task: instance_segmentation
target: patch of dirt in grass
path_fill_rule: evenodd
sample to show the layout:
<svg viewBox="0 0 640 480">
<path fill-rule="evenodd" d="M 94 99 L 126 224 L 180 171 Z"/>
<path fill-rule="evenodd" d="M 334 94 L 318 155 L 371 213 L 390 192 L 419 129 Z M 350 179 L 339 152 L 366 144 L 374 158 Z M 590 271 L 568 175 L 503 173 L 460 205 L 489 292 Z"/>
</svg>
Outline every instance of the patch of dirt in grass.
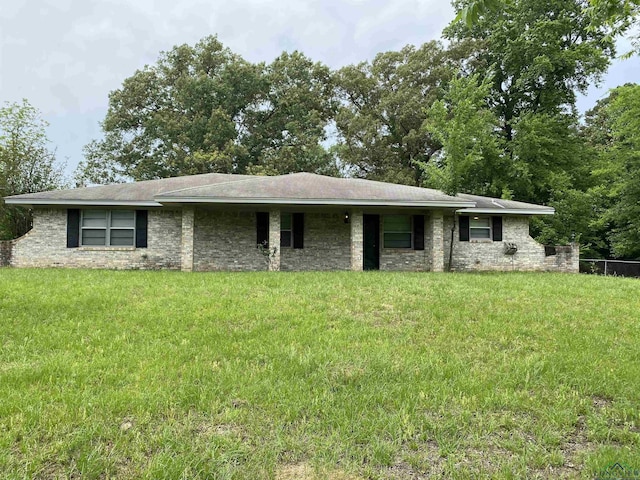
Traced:
<svg viewBox="0 0 640 480">
<path fill-rule="evenodd" d="M 592 398 L 593 402 L 593 406 L 598 410 L 609 407 L 612 403 L 612 399 L 610 398 L 599 396 L 593 396 Z"/>
<path fill-rule="evenodd" d="M 80 478 L 79 472 L 71 473 L 67 472 L 65 468 L 61 464 L 55 463 L 47 463 L 37 472 L 33 478 L 39 480 L 63 479 L 67 479 L 74 480 Z"/>
<path fill-rule="evenodd" d="M 573 433 L 561 447 L 562 450 L 568 460 L 574 460 L 577 455 L 584 452 L 594 451 L 595 445 L 587 439 L 587 428 L 585 418 L 584 416 L 579 416 L 575 426 L 575 429 Z"/>
<path fill-rule="evenodd" d="M 137 469 L 141 466 L 136 466 L 130 457 L 125 457 L 116 461 L 115 466 L 116 473 L 115 478 L 133 478 L 140 473 Z"/>
<path fill-rule="evenodd" d="M 326 470 L 318 473 L 307 463 L 301 462 L 303 463 L 289 464 L 280 466 L 276 469 L 275 478 L 277 480 L 322 480 L 326 479 L 333 480 L 362 480 L 360 477 L 350 474 L 338 469 Z"/>
<path fill-rule="evenodd" d="M 569 437 L 560 447 L 562 453 L 565 460 L 563 466 L 553 467 L 548 467 L 540 472 L 547 478 L 573 478 L 579 475 L 585 465 L 582 457 L 596 449 L 596 445 L 587 439 L 587 428 L 584 416 L 579 416 L 573 433 Z"/>
<path fill-rule="evenodd" d="M 314 472 L 312 468 L 307 464 L 303 463 L 293 464 L 281 466 L 276 470 L 275 476 L 276 480 L 292 480 L 299 479 L 303 480 L 310 479 L 314 478 Z"/>
<path fill-rule="evenodd" d="M 195 431 L 197 434 L 209 437 L 214 436 L 229 436 L 233 435 L 238 436 L 243 436 L 243 432 L 241 428 L 235 425 L 229 424 L 213 424 L 209 422 L 201 422 L 196 426 Z"/>
<path fill-rule="evenodd" d="M 124 418 L 120 425 L 120 430 L 124 432 L 125 432 L 133 428 L 134 424 L 134 419 L 129 417 L 125 417 L 127 418 Z"/>
<path fill-rule="evenodd" d="M 383 477 L 396 480 L 405 479 L 418 479 L 440 477 L 443 475 L 443 464 L 445 460 L 440 454 L 440 449 L 435 441 L 430 440 L 422 444 L 417 445 L 416 450 L 409 451 L 405 449 L 402 458 L 398 458 L 396 462 L 391 466 L 383 470 Z M 420 466 L 415 466 L 406 460 L 413 457 Z"/>
</svg>

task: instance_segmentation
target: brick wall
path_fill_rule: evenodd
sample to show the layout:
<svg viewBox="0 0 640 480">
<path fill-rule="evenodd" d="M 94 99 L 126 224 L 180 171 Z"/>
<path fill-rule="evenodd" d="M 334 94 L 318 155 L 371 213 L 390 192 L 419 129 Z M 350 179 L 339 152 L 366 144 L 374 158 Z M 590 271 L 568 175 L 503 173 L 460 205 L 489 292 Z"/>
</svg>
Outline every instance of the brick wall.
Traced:
<svg viewBox="0 0 640 480">
<path fill-rule="evenodd" d="M 67 267 L 129 269 L 176 269 L 180 267 L 181 227 L 181 212 L 174 210 L 149 210 L 148 219 L 148 248 L 118 247 L 88 247 L 66 248 L 66 232 L 67 214 L 66 209 L 34 209 L 33 229 L 15 242 L 11 265 L 17 267 Z"/>
<path fill-rule="evenodd" d="M 281 248 L 281 270 L 349 270 L 351 266 L 351 229 L 350 224 L 344 222 L 344 213 L 318 213 L 312 212 L 304 214 L 304 248 L 300 249 L 288 248 Z"/>
<path fill-rule="evenodd" d="M 193 258 L 193 270 L 198 271 L 215 271 L 219 270 L 238 271 L 246 271 L 267 270 L 268 266 L 267 259 L 256 246 L 256 217 L 255 212 L 239 211 L 219 211 L 196 209 L 195 214 Z"/>
<path fill-rule="evenodd" d="M 182 261 L 183 218 L 180 210 L 149 210 L 148 225 L 148 248 L 140 249 L 129 247 L 92 247 L 66 248 L 66 209 L 41 209 L 34 210 L 34 227 L 27 235 L 14 241 L 0 243 L 0 266 L 3 262 L 18 267 L 68 267 L 134 269 L 180 269 Z M 577 245 L 557 247 L 554 255 L 545 255 L 545 249 L 529 236 L 529 217 L 505 216 L 503 220 L 503 242 L 459 242 L 457 227 L 454 233 L 452 271 L 505 270 L 538 270 L 568 272 L 578 272 L 579 249 Z M 222 270 L 268 270 L 268 259 L 256 247 L 256 214 L 250 211 L 220 211 L 196 209 L 193 222 L 193 269 L 199 271 Z M 362 265 L 361 259 L 352 265 L 351 225 L 346 223 L 342 212 L 324 212 L 310 211 L 305 214 L 304 249 L 283 248 L 280 252 L 280 266 L 282 270 L 348 270 Z M 443 256 L 444 268 L 448 268 L 453 215 L 444 215 L 441 232 L 443 249 L 435 247 L 433 240 L 434 229 L 440 231 L 439 222 L 433 222 L 431 213 L 425 214 L 425 250 L 381 249 L 380 270 L 428 271 L 432 269 L 433 262 Z M 514 242 L 519 249 L 513 257 L 504 254 L 504 242 Z M 361 216 L 354 214 L 352 221 L 361 224 Z M 362 256 L 361 246 L 354 249 L 356 256 Z M 362 242 L 361 234 L 355 240 Z"/>
<path fill-rule="evenodd" d="M 556 255 L 546 256 L 544 246 L 536 242 L 529 234 L 529 218 L 524 216 L 503 216 L 503 242 L 481 241 L 460 242 L 457 226 L 454 235 L 452 262 L 452 271 L 487 271 L 491 270 L 504 271 L 516 270 L 521 271 L 554 271 L 578 273 L 579 246 L 558 247 Z M 449 216 L 445 222 L 445 255 L 448 264 L 448 258 L 453 217 Z M 517 247 L 517 253 L 510 255 L 505 255 L 505 242 L 515 243 Z"/>
</svg>

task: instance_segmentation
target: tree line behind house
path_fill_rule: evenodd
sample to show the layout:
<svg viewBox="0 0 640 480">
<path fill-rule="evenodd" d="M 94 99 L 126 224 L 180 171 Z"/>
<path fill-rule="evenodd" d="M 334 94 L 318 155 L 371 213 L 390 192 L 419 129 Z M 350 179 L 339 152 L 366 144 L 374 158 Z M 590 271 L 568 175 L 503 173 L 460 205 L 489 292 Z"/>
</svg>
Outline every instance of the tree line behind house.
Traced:
<svg viewBox="0 0 640 480">
<path fill-rule="evenodd" d="M 515 0 L 485 11 L 471 22 L 456 18 L 443 32 L 443 40 L 381 53 L 371 60 L 333 70 L 297 51 L 283 53 L 271 63 L 250 63 L 227 48 L 213 35 L 193 45 L 180 45 L 161 53 L 156 63 L 135 72 L 109 95 L 109 108 L 102 125 L 103 137 L 88 144 L 74 180 L 77 185 L 158 178 L 211 172 L 271 175 L 304 171 L 338 176 L 343 175 L 440 189 L 448 193 L 471 193 L 555 206 L 556 216 L 533 220 L 532 233 L 542 243 L 580 242 L 586 256 L 640 258 L 640 84 L 618 86 L 581 119 L 576 108 L 576 97 L 601 78 L 615 56 L 615 35 L 625 31 L 593 16 L 580 0 Z M 43 190 L 61 185 L 62 177 L 46 144 L 46 135 L 37 111 L 26 103 L 7 105 L 0 113 L 0 195 Z M 29 217 L 4 205 L 0 222 L 0 236 L 6 238 L 24 233 Z M 12 127 L 26 122 L 25 141 L 17 142 Z M 477 2 L 456 2 L 458 13 Z M 32 162 L 44 167 L 34 182 Z M 635 9 L 628 20 L 637 18 Z"/>
</svg>

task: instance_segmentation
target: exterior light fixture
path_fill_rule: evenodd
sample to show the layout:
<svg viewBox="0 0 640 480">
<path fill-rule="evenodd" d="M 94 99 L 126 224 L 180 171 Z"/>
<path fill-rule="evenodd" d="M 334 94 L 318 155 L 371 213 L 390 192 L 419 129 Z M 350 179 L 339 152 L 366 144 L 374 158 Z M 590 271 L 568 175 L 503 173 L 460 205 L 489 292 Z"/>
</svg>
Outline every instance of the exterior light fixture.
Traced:
<svg viewBox="0 0 640 480">
<path fill-rule="evenodd" d="M 345 211 L 344 216 L 344 223 L 346 224 L 350 223 L 350 216 L 348 211 Z"/>
</svg>

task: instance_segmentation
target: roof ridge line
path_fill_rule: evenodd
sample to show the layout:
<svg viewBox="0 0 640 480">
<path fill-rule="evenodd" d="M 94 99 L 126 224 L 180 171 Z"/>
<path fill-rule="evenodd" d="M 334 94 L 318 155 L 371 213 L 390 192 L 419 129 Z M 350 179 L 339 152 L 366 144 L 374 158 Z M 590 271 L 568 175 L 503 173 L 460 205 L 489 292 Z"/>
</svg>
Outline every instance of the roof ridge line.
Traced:
<svg viewBox="0 0 640 480">
<path fill-rule="evenodd" d="M 181 192 L 193 189 L 205 187 L 210 187 L 214 188 L 220 186 L 231 184 L 241 183 L 249 181 L 259 180 L 269 178 L 280 177 L 284 175 L 267 176 L 269 175 L 260 176 L 262 175 L 257 175 L 253 176 L 248 176 L 251 178 L 245 178 L 237 180 L 221 182 L 219 183 L 198 185 L 198 186 L 187 187 L 180 189 L 172 190 L 154 195 L 154 198 L 172 193 Z M 234 175 L 232 174 L 223 174 L 226 175 Z"/>
</svg>

